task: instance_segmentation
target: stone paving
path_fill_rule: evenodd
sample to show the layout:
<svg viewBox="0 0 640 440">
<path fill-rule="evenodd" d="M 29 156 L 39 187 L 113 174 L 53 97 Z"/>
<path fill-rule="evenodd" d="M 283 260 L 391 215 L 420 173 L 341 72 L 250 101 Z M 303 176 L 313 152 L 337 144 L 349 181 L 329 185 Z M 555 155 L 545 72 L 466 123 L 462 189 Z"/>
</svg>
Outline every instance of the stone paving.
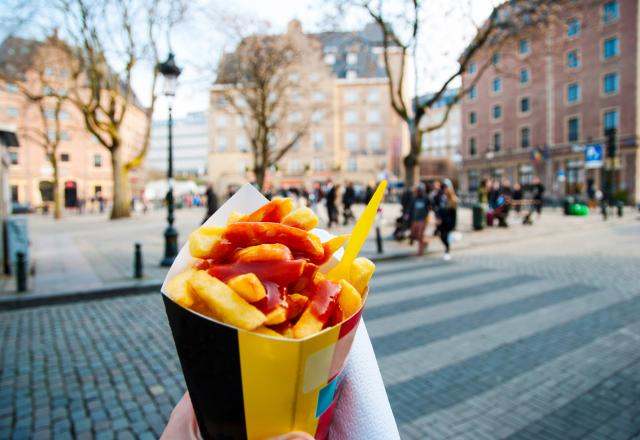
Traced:
<svg viewBox="0 0 640 440">
<path fill-rule="evenodd" d="M 592 223 L 590 228 L 568 228 L 560 235 L 551 233 L 529 239 L 496 242 L 492 245 L 453 249 L 454 260 L 447 263 L 432 257 L 380 263 L 364 315 L 402 438 L 519 439 L 627 439 L 640 437 L 640 287 L 638 280 L 640 223 L 635 220 L 626 222 Z M 0 313 L 0 439 L 45 438 L 156 438 L 164 427 L 173 406 L 184 391 L 184 383 L 158 293 L 131 297 Z M 494 235 L 507 231 L 486 231 Z"/>
</svg>

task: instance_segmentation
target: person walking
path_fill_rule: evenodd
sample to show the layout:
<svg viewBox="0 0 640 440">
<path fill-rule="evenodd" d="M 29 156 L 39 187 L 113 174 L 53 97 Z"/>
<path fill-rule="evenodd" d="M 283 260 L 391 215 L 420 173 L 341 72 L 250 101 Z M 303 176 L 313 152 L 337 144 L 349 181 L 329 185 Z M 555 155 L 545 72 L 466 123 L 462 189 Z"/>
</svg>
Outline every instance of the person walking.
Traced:
<svg viewBox="0 0 640 440">
<path fill-rule="evenodd" d="M 344 192 L 342 196 L 344 224 L 346 226 L 351 220 L 355 221 L 355 216 L 354 216 L 351 208 L 355 201 L 356 196 L 355 191 L 353 187 L 353 183 L 347 180 L 346 186 Z"/>
<path fill-rule="evenodd" d="M 514 210 L 519 217 L 522 207 L 523 193 L 521 185 L 519 183 L 515 183 L 513 187 L 513 198 Z"/>
<path fill-rule="evenodd" d="M 411 204 L 408 210 L 411 222 L 411 229 L 410 242 L 417 241 L 418 245 L 417 256 L 423 256 L 427 244 L 424 237 L 429 211 L 430 203 L 426 192 L 426 188 L 424 184 L 420 183 L 416 187 L 414 196 L 412 198 Z"/>
<path fill-rule="evenodd" d="M 338 184 L 334 184 L 330 181 L 328 181 L 326 196 L 326 202 L 328 218 L 328 228 L 331 228 L 332 224 L 339 224 L 338 217 L 338 212 L 336 204 L 337 197 L 337 193 L 339 186 Z"/>
<path fill-rule="evenodd" d="M 208 184 L 205 193 L 206 197 L 206 204 L 207 210 L 204 218 L 202 221 L 203 224 L 218 208 L 218 199 L 216 194 L 211 184 Z"/>
<path fill-rule="evenodd" d="M 537 175 L 533 180 L 533 184 L 532 189 L 533 193 L 532 196 L 536 210 L 540 217 L 543 205 L 543 199 L 545 188 Z"/>
<path fill-rule="evenodd" d="M 438 214 L 439 220 L 439 232 L 441 240 L 445 247 L 445 252 L 442 258 L 446 261 L 451 260 L 450 249 L 450 233 L 455 230 L 457 219 L 457 209 L 458 199 L 452 183 L 450 179 L 444 179 L 442 183 L 442 195 L 439 200 Z"/>
</svg>

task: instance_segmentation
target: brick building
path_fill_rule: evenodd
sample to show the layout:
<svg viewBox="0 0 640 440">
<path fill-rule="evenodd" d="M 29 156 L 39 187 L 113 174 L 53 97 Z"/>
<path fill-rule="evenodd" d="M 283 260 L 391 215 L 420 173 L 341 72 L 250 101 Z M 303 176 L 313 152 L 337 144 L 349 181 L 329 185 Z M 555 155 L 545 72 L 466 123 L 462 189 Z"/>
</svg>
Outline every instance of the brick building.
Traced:
<svg viewBox="0 0 640 440">
<path fill-rule="evenodd" d="M 60 49 L 61 42 L 55 35 L 43 41 L 10 37 L 0 45 L 0 67 L 4 80 L 0 78 L 0 125 L 8 127 L 17 133 L 21 146 L 8 148 L 10 162 L 9 171 L 10 198 L 12 202 L 29 203 L 36 208 L 53 202 L 53 169 L 37 137 L 42 135 L 44 124 L 38 107 L 27 99 L 18 86 L 19 82 L 34 94 L 47 94 L 46 88 L 55 88 L 59 94 L 67 94 L 72 86 L 67 52 Z M 58 148 L 58 166 L 64 207 L 75 207 L 83 200 L 87 202 L 99 191 L 106 200 L 112 199 L 112 176 L 110 154 L 86 129 L 82 113 L 70 102 L 65 101 L 59 114 L 61 143 Z M 122 125 L 122 133 L 125 157 L 132 157 L 142 144 L 146 122 L 145 110 L 139 105 L 131 105 L 128 110 Z M 50 103 L 52 108 L 45 108 L 44 116 L 49 122 L 48 127 L 53 126 L 53 104 L 45 99 L 45 107 Z M 56 135 L 50 131 L 47 136 Z M 39 66 L 36 74 L 34 66 Z M 136 179 L 135 172 L 130 177 Z"/>
<path fill-rule="evenodd" d="M 367 25 L 363 30 L 354 32 L 329 32 L 314 34 L 304 34 L 298 21 L 291 21 L 286 35 L 305 47 L 303 60 L 289 79 L 305 86 L 295 93 L 298 107 L 311 112 L 309 129 L 294 147 L 280 161 L 277 168 L 267 173 L 267 185 L 282 186 L 310 186 L 315 182 L 322 182 L 329 178 L 341 181 L 348 179 L 363 185 L 376 180 L 381 173 L 399 176 L 402 171 L 401 161 L 403 145 L 407 145 L 406 128 L 391 108 L 387 76 L 385 72 L 380 31 L 374 24 Z M 240 119 L 222 96 L 228 85 L 219 79 L 210 93 L 209 128 L 210 147 L 208 166 L 209 180 L 220 190 L 251 180 L 252 157 L 249 144 Z M 302 117 L 296 110 L 289 115 L 292 127 Z M 391 53 L 392 61 L 399 61 L 399 51 Z M 285 127 L 283 136 L 287 136 L 289 129 Z"/>
<path fill-rule="evenodd" d="M 584 194 L 591 181 L 596 189 L 604 186 L 603 171 L 585 162 L 585 144 L 605 144 L 605 129 L 615 127 L 619 144 L 617 169 L 614 173 L 615 188 L 626 193 L 629 203 L 640 200 L 640 157 L 638 153 L 638 134 L 640 130 L 638 83 L 640 73 L 638 63 L 638 0 L 568 1 L 543 28 L 526 29 L 499 47 L 488 46 L 477 54 L 463 78 L 463 88 L 477 79 L 477 83 L 462 101 L 463 191 L 474 191 L 484 174 L 528 184 L 537 174 L 552 195 Z"/>
</svg>

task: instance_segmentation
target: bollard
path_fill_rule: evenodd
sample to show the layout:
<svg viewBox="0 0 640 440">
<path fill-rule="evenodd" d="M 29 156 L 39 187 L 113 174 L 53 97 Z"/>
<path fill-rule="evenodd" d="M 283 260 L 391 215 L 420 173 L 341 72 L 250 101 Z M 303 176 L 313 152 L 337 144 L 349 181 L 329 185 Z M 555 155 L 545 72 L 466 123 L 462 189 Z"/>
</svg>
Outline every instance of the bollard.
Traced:
<svg viewBox="0 0 640 440">
<path fill-rule="evenodd" d="M 617 213 L 618 217 L 623 217 L 623 210 L 624 204 L 622 201 L 618 201 L 617 204 Z"/>
<path fill-rule="evenodd" d="M 139 279 L 143 277 L 143 268 L 142 259 L 141 244 L 139 243 L 135 243 L 134 260 L 134 278 Z"/>
<path fill-rule="evenodd" d="M 378 254 L 382 254 L 383 252 L 383 245 L 381 233 L 380 228 L 379 226 L 376 226 L 376 236 L 377 252 Z"/>
<path fill-rule="evenodd" d="M 19 251 L 16 255 L 16 283 L 18 292 L 23 292 L 27 291 L 27 270 L 26 263 L 25 254 Z"/>
</svg>

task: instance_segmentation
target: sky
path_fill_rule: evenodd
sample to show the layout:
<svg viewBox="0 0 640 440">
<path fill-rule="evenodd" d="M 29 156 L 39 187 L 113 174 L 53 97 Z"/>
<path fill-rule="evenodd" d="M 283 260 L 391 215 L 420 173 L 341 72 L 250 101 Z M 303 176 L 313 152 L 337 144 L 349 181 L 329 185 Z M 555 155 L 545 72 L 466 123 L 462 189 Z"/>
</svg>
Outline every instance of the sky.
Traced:
<svg viewBox="0 0 640 440">
<path fill-rule="evenodd" d="M 333 25 L 327 19 L 327 9 L 323 8 L 321 2 L 310 0 L 235 0 L 232 7 L 226 6 L 224 2 L 215 3 L 207 7 L 208 18 L 196 19 L 181 28 L 175 29 L 170 38 L 171 46 L 177 61 L 184 69 L 180 79 L 179 88 L 173 103 L 174 113 L 178 118 L 189 112 L 206 110 L 208 106 L 208 87 L 214 80 L 213 67 L 222 51 L 233 51 L 233 41 L 221 32 L 222 22 L 217 23 L 221 28 L 212 29 L 211 17 L 221 17 L 229 14 L 251 16 L 270 22 L 273 32 L 284 32 L 289 21 L 294 18 L 300 20 L 304 31 L 317 32 Z M 479 25 L 490 13 L 496 0 L 432 0 L 424 2 L 424 32 L 421 42 L 422 51 L 417 54 L 419 77 L 418 90 L 423 93 L 439 88 L 441 83 L 456 69 L 456 58 L 475 33 L 474 24 Z M 364 14 L 351 14 L 342 17 L 339 26 L 344 30 L 362 28 L 369 20 Z M 166 103 L 161 99 L 158 104 L 154 119 L 166 118 Z M 146 77 L 138 76 L 134 88 L 142 91 Z M 144 103 L 149 98 L 141 94 Z M 397 0 L 389 3 L 396 4 L 402 3 Z"/>
</svg>

